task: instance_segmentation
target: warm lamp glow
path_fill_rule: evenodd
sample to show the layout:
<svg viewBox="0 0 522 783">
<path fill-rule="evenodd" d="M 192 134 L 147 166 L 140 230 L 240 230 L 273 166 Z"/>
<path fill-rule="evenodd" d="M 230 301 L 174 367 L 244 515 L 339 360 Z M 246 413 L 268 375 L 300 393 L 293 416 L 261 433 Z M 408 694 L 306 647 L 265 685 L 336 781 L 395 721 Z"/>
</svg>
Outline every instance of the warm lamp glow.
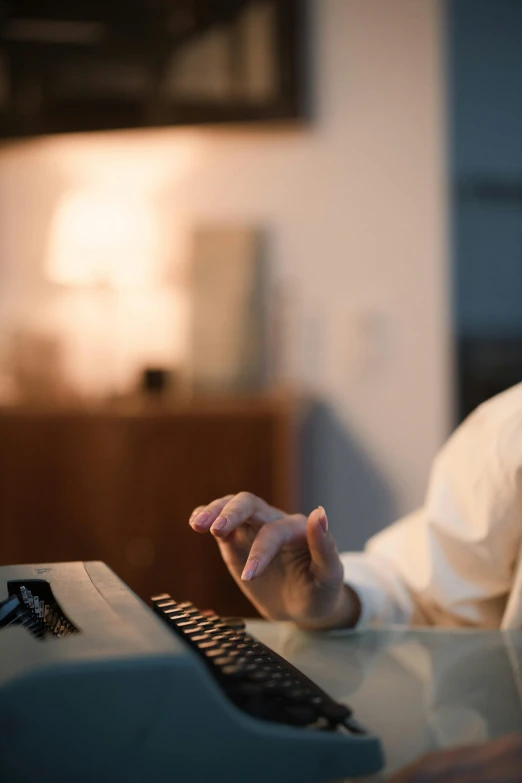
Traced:
<svg viewBox="0 0 522 783">
<path fill-rule="evenodd" d="M 45 271 L 45 277 L 56 285 L 49 308 L 52 327 L 61 337 L 69 384 L 75 390 L 92 398 L 124 393 L 135 386 L 140 369 L 152 363 L 169 368 L 179 362 L 183 316 L 183 296 L 168 284 L 168 265 L 172 249 L 153 194 L 123 186 L 117 179 L 112 185 L 89 184 L 65 194 L 59 203 L 51 225 Z"/>
<path fill-rule="evenodd" d="M 162 259 L 162 239 L 155 211 L 146 199 L 140 200 L 121 194 L 108 194 L 101 190 L 86 190 L 66 194 L 58 206 L 51 229 L 46 274 L 53 283 L 69 286 L 102 286 L 118 289 L 147 287 L 157 283 Z"/>
</svg>

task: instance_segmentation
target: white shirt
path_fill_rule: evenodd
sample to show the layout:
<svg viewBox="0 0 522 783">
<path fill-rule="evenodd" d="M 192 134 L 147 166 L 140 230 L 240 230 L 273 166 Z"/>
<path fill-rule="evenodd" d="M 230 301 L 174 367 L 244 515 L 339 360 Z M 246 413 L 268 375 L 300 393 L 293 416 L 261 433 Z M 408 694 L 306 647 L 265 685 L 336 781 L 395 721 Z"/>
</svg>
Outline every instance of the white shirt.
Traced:
<svg viewBox="0 0 522 783">
<path fill-rule="evenodd" d="M 363 609 L 357 628 L 371 625 L 398 624 L 458 626 L 511 629 L 522 627 L 522 383 L 481 405 L 455 432 L 434 461 L 425 503 L 421 509 L 397 522 L 370 539 L 362 553 L 345 553 L 341 555 L 345 571 L 345 580 L 359 595 Z"/>
</svg>

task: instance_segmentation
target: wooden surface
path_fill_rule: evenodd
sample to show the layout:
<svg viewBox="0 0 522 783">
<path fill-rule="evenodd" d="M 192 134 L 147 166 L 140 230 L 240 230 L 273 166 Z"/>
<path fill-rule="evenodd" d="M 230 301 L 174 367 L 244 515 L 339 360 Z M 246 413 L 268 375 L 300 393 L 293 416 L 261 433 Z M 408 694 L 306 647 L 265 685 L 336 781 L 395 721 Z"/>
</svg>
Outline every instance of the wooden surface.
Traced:
<svg viewBox="0 0 522 783">
<path fill-rule="evenodd" d="M 238 402 L 231 401 L 191 403 L 168 411 L 159 409 L 126 413 L 106 411 L 46 411 L 15 410 L 0 412 L 0 564 L 99 559 L 104 561 L 145 600 L 153 593 L 163 591 L 225 614 L 255 614 L 223 566 L 214 539 L 194 533 L 187 523 L 193 507 L 229 493 L 248 489 L 284 509 L 294 509 L 295 482 L 293 477 L 294 419 L 292 406 L 269 399 Z"/>
</svg>

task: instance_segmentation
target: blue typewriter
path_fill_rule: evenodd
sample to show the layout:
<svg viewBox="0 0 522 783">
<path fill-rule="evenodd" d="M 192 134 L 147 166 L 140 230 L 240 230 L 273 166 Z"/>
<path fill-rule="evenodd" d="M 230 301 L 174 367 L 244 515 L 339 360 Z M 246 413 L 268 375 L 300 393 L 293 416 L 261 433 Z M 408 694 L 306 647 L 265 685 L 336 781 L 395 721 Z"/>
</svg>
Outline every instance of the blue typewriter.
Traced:
<svg viewBox="0 0 522 783">
<path fill-rule="evenodd" d="M 189 602 L 178 603 L 168 594 L 155 596 L 148 607 L 105 565 L 96 561 L 41 565 L 0 567 L 0 781 L 7 783 L 168 783 L 244 783 L 316 783 L 346 779 L 377 772 L 383 764 L 380 740 L 357 722 L 349 707 L 334 700 L 286 660 L 248 634 L 243 623 L 198 610 Z"/>
</svg>

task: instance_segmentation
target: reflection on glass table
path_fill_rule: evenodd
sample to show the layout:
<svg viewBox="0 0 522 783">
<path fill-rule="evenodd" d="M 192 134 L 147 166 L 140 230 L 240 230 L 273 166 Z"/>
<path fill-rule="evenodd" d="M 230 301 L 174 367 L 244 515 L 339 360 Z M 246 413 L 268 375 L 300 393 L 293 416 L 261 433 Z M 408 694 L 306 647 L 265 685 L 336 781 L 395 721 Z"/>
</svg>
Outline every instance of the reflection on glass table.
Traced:
<svg viewBox="0 0 522 783">
<path fill-rule="evenodd" d="M 250 632 L 298 667 L 336 699 L 349 703 L 363 724 L 382 738 L 386 759 L 386 773 L 398 769 L 429 750 L 482 741 L 522 730 L 522 632 L 415 629 L 394 629 L 320 634 L 304 633 L 287 624 L 272 624 L 253 621 L 248 624 Z"/>
</svg>

